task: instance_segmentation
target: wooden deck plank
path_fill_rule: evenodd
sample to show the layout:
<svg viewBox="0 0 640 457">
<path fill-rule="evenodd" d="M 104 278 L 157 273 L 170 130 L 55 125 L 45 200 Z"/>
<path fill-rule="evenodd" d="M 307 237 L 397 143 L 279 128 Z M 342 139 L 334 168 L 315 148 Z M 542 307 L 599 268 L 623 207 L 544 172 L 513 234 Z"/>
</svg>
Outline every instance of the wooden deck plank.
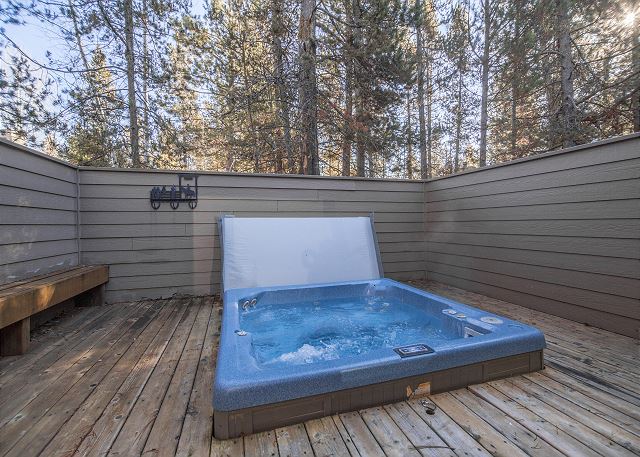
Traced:
<svg viewBox="0 0 640 457">
<path fill-rule="evenodd" d="M 566 374 L 553 368 L 546 367 L 543 373 L 544 376 L 563 384 L 570 389 L 577 391 L 614 409 L 640 422 L 640 408 L 623 400 L 616 396 L 604 391 L 597 386 L 587 383 L 586 380 L 580 380 Z"/>
<path fill-rule="evenodd" d="M 606 367 L 601 364 L 594 364 L 591 360 L 587 361 L 579 360 L 552 350 L 547 349 L 545 356 L 548 360 L 560 365 L 580 370 L 602 379 L 606 379 L 608 383 L 618 388 L 627 395 L 634 397 L 636 401 L 640 402 L 640 386 L 636 381 L 638 376 L 628 376 L 625 372 L 608 367 Z"/>
<path fill-rule="evenodd" d="M 429 457 L 455 457 L 455 453 L 450 448 L 415 412 L 406 402 L 401 402 L 389 405 L 385 405 L 385 409 L 398 426 L 402 429 L 415 448 L 419 451 L 422 456 Z"/>
<path fill-rule="evenodd" d="M 421 455 L 389 415 L 383 407 L 375 407 L 360 411 L 360 414 L 369 429 L 376 438 L 386 456 L 391 457 L 401 457 L 405 456 L 412 457 L 418 457 Z"/>
<path fill-rule="evenodd" d="M 177 298 L 135 304 L 117 304 L 84 314 L 86 321 L 74 315 L 53 328 L 58 334 L 42 338 L 52 346 L 41 345 L 25 358 L 0 358 L 0 404 L 25 403 L 12 415 L 0 407 L 0 455 L 88 455 L 137 455 L 146 450 L 144 455 L 217 456 L 377 456 L 429 456 L 522 455 L 559 457 L 563 455 L 630 455 L 640 453 L 640 384 L 635 377 L 640 346 L 632 339 L 436 283 L 422 283 L 430 291 L 539 326 L 551 342 L 547 360 L 548 368 L 541 372 L 475 386 L 431 397 L 438 407 L 435 415 L 428 415 L 417 400 L 328 417 L 224 442 L 211 438 L 212 420 L 211 394 L 219 334 L 220 305 L 211 298 Z M 4 397 L 4 385 L 16 395 Z"/>
<path fill-rule="evenodd" d="M 522 449 L 518 447 L 502 434 L 494 429 L 491 425 L 475 414 L 455 397 L 448 393 L 442 393 L 431 397 L 431 400 L 449 416 L 454 421 L 485 448 L 486 450 L 494 456 L 507 457 L 526 457 L 527 455 Z"/>
<path fill-rule="evenodd" d="M 279 455 L 278 447 L 275 432 L 273 431 L 268 431 L 254 434 L 244 437 L 244 449 L 245 457 L 275 457 Z"/>
<path fill-rule="evenodd" d="M 110 376 L 111 386 L 119 386 L 100 417 L 94 424 L 77 449 L 76 453 L 87 456 L 105 455 L 109 450 L 149 379 L 161 357 L 169 346 L 179 354 L 184 347 L 184 343 L 190 331 L 196 316 L 196 310 L 190 306 L 185 306 L 176 313 L 181 317 L 176 321 L 172 321 L 170 325 L 165 325 L 158 333 L 133 367 L 122 371 L 126 376 L 123 381 L 121 376 Z M 132 448 L 132 454 L 138 453 L 140 449 Z M 147 419 L 153 420 L 153 413 Z M 173 353 L 168 356 L 180 356 Z"/>
<path fill-rule="evenodd" d="M 532 373 L 524 376 L 524 378 L 536 384 L 555 395 L 557 395 L 616 425 L 640 437 L 640 421 L 636 420 L 620 411 L 594 399 L 578 391 L 539 373 Z"/>
<path fill-rule="evenodd" d="M 361 455 L 339 416 L 340 415 L 332 415 L 331 418 L 335 426 L 342 438 L 349 452 L 352 457 L 357 457 Z"/>
<path fill-rule="evenodd" d="M 355 446 L 362 457 L 377 456 L 384 456 L 385 454 L 377 441 L 358 412 L 349 412 L 338 416 L 349 436 L 351 441 Z"/>
<path fill-rule="evenodd" d="M 436 409 L 435 414 L 427 414 L 425 408 L 420 404 L 419 400 L 410 400 L 406 402 L 440 437 L 453 451 L 459 457 L 465 457 L 476 456 L 487 457 L 491 455 L 483 446 L 470 435 L 458 424 L 440 409 Z"/>
<path fill-rule="evenodd" d="M 190 335 L 169 386 L 144 448 L 143 454 L 158 456 L 173 456 L 177 447 L 196 373 L 211 309 L 203 304 L 203 300 L 200 298 L 195 300 L 198 307 L 198 313 L 194 327 Z"/>
<path fill-rule="evenodd" d="M 192 328 L 195 317 L 194 309 L 189 309 L 190 313 L 185 313 L 179 325 L 154 368 L 141 393 L 136 399 L 131 410 L 127 415 L 123 415 L 123 424 L 109 452 L 110 455 L 128 455 L 140 453 L 145 443 L 168 387 L 186 343 L 188 335 Z"/>
<path fill-rule="evenodd" d="M 32 332 L 30 352 L 21 356 L 9 356 L 0 358 L 0 380 L 8 382 L 11 376 L 21 375 L 29 370 L 32 365 L 55 349 L 63 348 L 64 351 L 69 351 L 74 347 L 66 342 L 73 336 L 83 332 L 85 327 L 91 324 L 103 314 L 114 309 L 109 306 L 97 306 L 93 307 L 72 308 L 62 315 L 47 322 Z"/>
<path fill-rule="evenodd" d="M 499 409 L 472 393 L 467 389 L 460 389 L 450 393 L 456 398 L 468 407 L 472 412 L 480 417 L 490 424 L 504 436 L 522 449 L 527 454 L 534 457 L 562 457 L 564 454 L 554 448 L 538 436 L 523 426 L 517 421 L 513 420 Z"/>
<path fill-rule="evenodd" d="M 600 455 L 553 424 L 547 421 L 533 412 L 518 405 L 514 400 L 487 384 L 483 384 L 469 387 L 469 390 L 484 400 L 492 404 L 506 415 L 510 417 L 555 448 L 567 455 L 596 456 Z"/>
<path fill-rule="evenodd" d="M 509 382 L 524 392 L 529 396 L 558 410 L 573 420 L 582 424 L 599 433 L 607 439 L 625 448 L 633 453 L 640 454 L 640 437 L 589 411 L 588 409 L 581 407 L 559 395 L 525 378 L 519 378 L 510 379 Z"/>
<path fill-rule="evenodd" d="M 28 455 L 27 450 L 36 455 L 47 446 L 53 451 L 60 453 L 66 452 L 73 453 L 93 424 L 100 415 L 117 389 L 110 390 L 108 382 L 102 382 L 113 371 L 117 373 L 132 367 L 147 347 L 164 322 L 164 317 L 174 307 L 164 306 L 160 302 L 156 302 L 125 331 L 115 342 L 108 353 L 62 396 L 43 418 L 34 424 L 8 455 Z"/>
<path fill-rule="evenodd" d="M 583 443 L 591 449 L 596 451 L 603 455 L 611 455 L 626 456 L 630 457 L 634 454 L 613 441 L 613 440 L 598 433 L 581 423 L 578 418 L 574 418 L 554 407 L 540 400 L 531 392 L 527 392 L 514 385 L 510 380 L 492 381 L 490 385 L 511 398 L 523 407 L 536 412 L 538 415 Z"/>
<path fill-rule="evenodd" d="M 210 310 L 209 322 L 206 331 L 193 389 L 191 393 L 176 455 L 178 457 L 205 456 L 209 455 L 212 438 L 213 412 L 211 394 L 213 386 L 214 373 L 213 366 L 213 349 L 217 342 L 219 335 L 218 327 L 220 319 L 214 304 L 212 297 L 205 297 L 205 304 Z"/>
<path fill-rule="evenodd" d="M 550 367 L 562 372 L 578 380 L 583 383 L 593 386 L 621 399 L 630 404 L 640 407 L 640 396 L 627 390 L 606 373 L 597 370 L 593 370 L 586 364 L 572 361 L 567 359 L 558 359 L 551 357 L 545 357 L 545 364 Z"/>
<path fill-rule="evenodd" d="M 348 457 L 350 453 L 337 428 L 331 417 L 323 417 L 323 418 L 307 421 L 305 425 L 312 448 L 316 457 L 327 457 L 331 456 L 342 457 Z"/>
<path fill-rule="evenodd" d="M 83 372 L 81 367 L 90 368 L 89 362 L 98 358 L 96 346 L 106 339 L 110 338 L 113 333 L 120 333 L 118 326 L 123 324 L 129 315 L 137 310 L 132 306 L 124 309 L 120 315 L 114 316 L 108 314 L 103 316 L 89 329 L 90 339 L 85 336 L 73 350 L 65 353 L 49 366 L 49 358 L 42 359 L 31 368 L 29 376 L 10 378 L 7 383 L 2 385 L 2 399 L 0 405 L 4 414 L 8 416 L 13 412 L 15 413 L 39 396 L 42 391 L 50 387 L 54 382 L 69 383 L 71 379 L 81 377 Z M 0 418 L 0 426 L 5 426 L 4 418 Z M 102 349 L 107 350 L 109 346 L 102 345 Z"/>
<path fill-rule="evenodd" d="M 156 310 L 149 307 L 143 306 L 137 309 L 141 314 L 135 314 L 119 327 L 115 328 L 100 339 L 90 348 L 91 352 L 85 357 L 79 358 L 72 368 L 63 367 L 63 373 L 52 380 L 36 384 L 34 389 L 30 388 L 20 392 L 32 395 L 33 399 L 14 415 L 10 419 L 0 430 L 0 454 L 9 450 L 23 435 L 27 435 L 38 422 L 46 418 L 50 420 L 56 407 L 69 392 L 79 388 L 90 389 L 97 386 L 101 374 L 111 361 L 115 363 L 113 351 L 130 344 L 121 337 L 123 327 L 127 330 L 124 334 L 133 337 L 138 334 L 138 329 L 135 324 L 141 320 L 151 321 Z M 3 409 L 9 415 L 11 411 L 6 403 Z M 22 402 L 22 395 L 18 395 L 16 400 Z M 85 351 L 79 351 L 81 356 Z"/>
<path fill-rule="evenodd" d="M 210 457 L 241 457 L 245 455 L 244 450 L 244 438 L 234 438 L 236 439 L 222 440 L 216 440 L 212 441 L 210 453 Z M 192 454 L 195 456 L 196 454 Z"/>
<path fill-rule="evenodd" d="M 296 457 L 313 456 L 314 452 L 309 441 L 309 437 L 304 424 L 298 424 L 280 428 L 275 430 L 278 449 L 280 457 Z"/>
</svg>

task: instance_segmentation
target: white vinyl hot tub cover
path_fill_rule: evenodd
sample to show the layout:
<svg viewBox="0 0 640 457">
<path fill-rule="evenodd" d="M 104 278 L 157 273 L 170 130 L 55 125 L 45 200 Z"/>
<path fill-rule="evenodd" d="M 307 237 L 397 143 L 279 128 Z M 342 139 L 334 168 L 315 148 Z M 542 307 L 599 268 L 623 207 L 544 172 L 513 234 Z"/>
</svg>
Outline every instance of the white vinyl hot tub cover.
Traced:
<svg viewBox="0 0 640 457">
<path fill-rule="evenodd" d="M 348 281 L 377 279 L 383 277 L 372 220 L 368 217 L 259 218 L 225 216 L 220 219 L 223 255 L 223 290 L 242 288 L 313 284 Z"/>
</svg>

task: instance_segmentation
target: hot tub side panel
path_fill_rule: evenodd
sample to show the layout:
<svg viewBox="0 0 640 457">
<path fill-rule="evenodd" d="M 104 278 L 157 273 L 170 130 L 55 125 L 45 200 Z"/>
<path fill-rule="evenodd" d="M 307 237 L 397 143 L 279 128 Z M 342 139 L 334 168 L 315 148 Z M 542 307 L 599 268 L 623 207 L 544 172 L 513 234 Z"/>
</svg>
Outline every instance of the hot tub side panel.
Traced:
<svg viewBox="0 0 640 457">
<path fill-rule="evenodd" d="M 543 350 L 530 352 L 482 362 L 360 387 L 231 411 L 214 411 L 214 436 L 218 439 L 227 439 L 273 429 L 321 417 L 405 400 L 465 387 L 470 385 L 541 370 L 543 366 Z"/>
</svg>

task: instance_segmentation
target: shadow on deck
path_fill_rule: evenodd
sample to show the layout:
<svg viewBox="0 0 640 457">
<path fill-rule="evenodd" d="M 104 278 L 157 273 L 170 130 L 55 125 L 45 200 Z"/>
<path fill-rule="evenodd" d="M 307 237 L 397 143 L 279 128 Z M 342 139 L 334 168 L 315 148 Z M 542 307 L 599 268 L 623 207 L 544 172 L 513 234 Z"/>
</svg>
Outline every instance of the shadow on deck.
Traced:
<svg viewBox="0 0 640 457">
<path fill-rule="evenodd" d="M 0 358 L 0 455 L 18 456 L 41 455 L 84 455 L 279 456 L 335 456 L 528 455 L 640 455 L 640 344 L 636 340 L 434 282 L 422 282 L 415 285 L 462 302 L 535 325 L 546 333 L 545 371 L 431 396 L 438 407 L 435 415 L 428 415 L 418 401 L 409 401 L 315 420 L 234 440 L 220 441 L 211 438 L 212 422 L 211 393 L 220 322 L 220 305 L 210 297 L 184 297 L 79 309 L 34 333 L 31 351 L 25 356 Z"/>
</svg>

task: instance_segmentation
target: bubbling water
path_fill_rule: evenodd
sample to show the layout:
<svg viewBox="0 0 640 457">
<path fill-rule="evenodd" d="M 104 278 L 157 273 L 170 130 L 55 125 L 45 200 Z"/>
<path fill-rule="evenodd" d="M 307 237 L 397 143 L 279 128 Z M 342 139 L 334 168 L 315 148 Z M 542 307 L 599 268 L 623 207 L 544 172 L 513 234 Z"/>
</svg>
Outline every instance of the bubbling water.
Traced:
<svg viewBox="0 0 640 457">
<path fill-rule="evenodd" d="M 306 364 L 355 356 L 386 347 L 392 348 L 417 343 L 430 343 L 459 337 L 456 333 L 442 327 L 440 317 L 431 315 L 419 306 L 366 294 L 358 298 L 318 300 L 284 305 L 261 303 L 255 308 L 241 312 L 241 328 L 251 333 L 254 355 L 259 364 Z"/>
</svg>

